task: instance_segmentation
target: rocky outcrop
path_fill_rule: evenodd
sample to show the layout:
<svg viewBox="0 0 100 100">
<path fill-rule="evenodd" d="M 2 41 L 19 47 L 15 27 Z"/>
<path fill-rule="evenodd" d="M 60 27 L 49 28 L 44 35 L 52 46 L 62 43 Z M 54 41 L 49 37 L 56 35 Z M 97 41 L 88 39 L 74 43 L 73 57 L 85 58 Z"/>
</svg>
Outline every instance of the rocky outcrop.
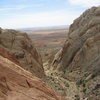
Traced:
<svg viewBox="0 0 100 100">
<path fill-rule="evenodd" d="M 30 72 L 26 71 L 17 64 L 15 60 L 13 60 L 13 56 L 11 55 L 7 52 L 3 50 L 3 53 L 2 50 L 0 50 L 0 54 L 2 52 L 2 56 L 0 55 L 0 100 L 65 100 L 59 96 L 53 91 L 49 88 L 48 87 L 43 81 L 38 78 L 32 75 Z M 9 57 L 10 59 L 10 60 L 8 59 Z"/>
<path fill-rule="evenodd" d="M 82 84 L 85 89 L 83 92 L 86 92 L 84 93 L 88 98 L 88 100 L 99 100 L 100 92 L 100 88 L 98 89 L 97 90 L 96 86 L 100 85 L 100 6 L 98 7 L 93 7 L 90 9 L 84 12 L 80 17 L 76 19 L 72 25 L 70 27 L 68 35 L 68 39 L 67 39 L 61 52 L 61 53 L 56 54 L 56 56 L 53 62 L 53 70 L 62 71 L 64 72 L 64 77 L 73 81 L 78 81 L 77 84 Z M 92 77 L 88 79 L 88 82 L 86 79 L 90 76 Z M 93 91 L 98 91 L 98 93 Z"/>
<path fill-rule="evenodd" d="M 12 61 L 16 64 L 20 66 L 22 65 L 18 62 L 18 61 L 15 56 L 6 51 L 4 48 L 0 48 L 0 55 L 3 56 L 3 57 L 8 59 Z"/>
<path fill-rule="evenodd" d="M 90 9 L 83 13 L 79 18 L 74 21 L 74 22 L 70 27 L 68 35 L 68 38 L 65 43 L 62 51 L 60 54 L 60 57 L 57 58 L 58 62 L 55 66 L 60 70 L 61 68 L 61 70 L 65 69 L 63 70 L 70 68 L 71 70 L 75 70 L 76 68 L 78 69 L 79 67 L 79 69 L 87 71 L 90 70 L 98 69 L 100 64 L 100 54 L 99 56 L 100 50 L 100 12 L 99 14 L 100 10 L 100 7 L 94 7 Z"/>
<path fill-rule="evenodd" d="M 6 30 L 0 29 L 0 48 L 2 48 L 6 50 L 16 58 L 19 62 L 23 68 L 29 71 L 34 75 L 38 77 L 43 78 L 45 76 L 43 68 L 42 61 L 40 54 L 38 53 L 36 49 L 32 43 L 32 42 L 27 35 L 28 34 L 19 31 L 11 30 Z"/>
</svg>

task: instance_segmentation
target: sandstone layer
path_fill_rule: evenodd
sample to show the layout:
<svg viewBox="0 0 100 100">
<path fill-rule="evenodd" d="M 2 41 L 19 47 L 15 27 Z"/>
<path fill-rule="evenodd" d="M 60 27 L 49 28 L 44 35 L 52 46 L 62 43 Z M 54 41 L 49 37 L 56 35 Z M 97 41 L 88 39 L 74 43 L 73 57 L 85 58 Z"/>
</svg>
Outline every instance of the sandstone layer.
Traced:
<svg viewBox="0 0 100 100">
<path fill-rule="evenodd" d="M 0 50 L 1 53 L 2 51 L 2 57 L 0 54 L 0 100 L 65 100 L 59 96 L 53 91 L 49 88 L 48 87 L 43 81 L 38 78 L 34 76 L 29 72 L 25 70 L 18 65 L 18 61 L 17 63 L 16 60 L 12 60 L 13 56 L 11 55 L 7 52 L 3 50 L 3 53 L 2 50 Z M 10 60 L 8 59 L 9 57 L 10 59 Z"/>
</svg>

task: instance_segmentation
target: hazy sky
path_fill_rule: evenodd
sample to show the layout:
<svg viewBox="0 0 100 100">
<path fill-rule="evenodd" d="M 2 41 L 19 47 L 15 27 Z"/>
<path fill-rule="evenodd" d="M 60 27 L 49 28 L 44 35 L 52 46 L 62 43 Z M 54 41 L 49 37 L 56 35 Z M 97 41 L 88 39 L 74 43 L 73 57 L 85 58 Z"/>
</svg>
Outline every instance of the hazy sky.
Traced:
<svg viewBox="0 0 100 100">
<path fill-rule="evenodd" d="M 64 25 L 68 25 L 72 23 L 75 18 L 76 18 L 87 9 L 93 6 L 97 6 L 100 5 L 100 0 L 0 0 L 0 27 L 5 28 L 15 28 L 32 27 L 38 27 L 49 26 Z"/>
</svg>

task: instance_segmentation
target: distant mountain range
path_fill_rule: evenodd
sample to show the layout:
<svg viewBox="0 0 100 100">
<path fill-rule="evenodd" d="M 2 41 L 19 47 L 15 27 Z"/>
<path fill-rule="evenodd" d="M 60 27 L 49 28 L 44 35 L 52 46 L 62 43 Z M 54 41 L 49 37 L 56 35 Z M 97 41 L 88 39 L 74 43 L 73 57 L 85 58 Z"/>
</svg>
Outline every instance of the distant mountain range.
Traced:
<svg viewBox="0 0 100 100">
<path fill-rule="evenodd" d="M 42 27 L 35 27 L 23 28 L 18 29 L 16 30 L 26 31 L 24 32 L 31 31 L 37 31 L 42 30 L 40 31 L 47 30 L 52 30 L 65 29 L 69 28 L 69 25 L 63 25 L 59 26 L 54 26 Z"/>
</svg>

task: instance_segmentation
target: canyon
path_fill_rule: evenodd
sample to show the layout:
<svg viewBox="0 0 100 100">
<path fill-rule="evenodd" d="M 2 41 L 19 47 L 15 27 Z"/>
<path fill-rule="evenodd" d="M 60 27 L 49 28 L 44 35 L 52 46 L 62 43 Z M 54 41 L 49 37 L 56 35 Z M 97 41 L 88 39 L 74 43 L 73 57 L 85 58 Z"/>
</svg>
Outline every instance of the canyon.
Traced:
<svg viewBox="0 0 100 100">
<path fill-rule="evenodd" d="M 19 31 L 8 29 L 0 29 L 0 84 L 0 100 L 99 100 L 100 96 L 100 6 L 98 7 L 91 7 L 93 8 L 87 10 L 70 25 L 69 29 L 64 30 L 56 31 L 58 33 L 54 34 L 54 33 L 42 37 L 38 35 L 34 35 L 27 33 Z M 49 57 L 40 57 L 45 55 L 46 50 L 48 50 L 48 56 Z M 53 38 L 51 42 L 50 40 L 47 44 L 48 39 L 51 39 L 52 37 Z M 56 40 L 55 39 L 54 41 L 54 37 L 58 36 Z M 61 35 L 60 32 L 62 32 L 62 37 L 60 37 Z M 53 40 L 53 45 L 55 46 L 51 46 Z M 66 32 L 66 37 L 64 37 L 64 36 Z M 43 46 L 40 46 L 42 42 Z M 60 35 L 55 35 L 59 33 Z M 41 41 L 39 41 L 40 39 L 41 37 Z M 36 41 L 38 41 L 39 45 Z M 50 48 L 51 51 L 49 51 Z"/>
</svg>

